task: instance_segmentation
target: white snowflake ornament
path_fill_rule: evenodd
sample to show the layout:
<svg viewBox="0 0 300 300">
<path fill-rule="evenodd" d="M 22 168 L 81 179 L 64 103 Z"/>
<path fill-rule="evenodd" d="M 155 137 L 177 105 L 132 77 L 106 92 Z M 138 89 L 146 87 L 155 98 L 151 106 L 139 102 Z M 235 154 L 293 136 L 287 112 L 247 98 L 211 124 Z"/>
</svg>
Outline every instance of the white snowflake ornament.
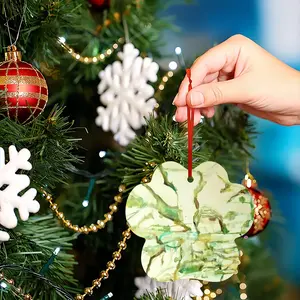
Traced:
<svg viewBox="0 0 300 300">
<path fill-rule="evenodd" d="M 26 221 L 29 217 L 29 213 L 37 213 L 40 207 L 39 203 L 34 199 L 37 193 L 37 191 L 33 188 L 29 189 L 21 196 L 18 194 L 30 185 L 30 180 L 28 176 L 23 174 L 17 174 L 17 170 L 31 170 L 32 166 L 29 161 L 28 161 L 31 155 L 29 150 L 24 148 L 18 152 L 15 146 L 9 146 L 9 161 L 5 164 L 5 151 L 0 146 L 0 224 L 9 229 L 16 227 L 18 221 L 14 211 L 15 207 L 18 209 L 21 220 Z M 8 233 L 4 231 L 0 231 L 0 241 L 6 241 L 10 238 Z"/>
<path fill-rule="evenodd" d="M 153 111 L 157 104 L 156 100 L 153 98 L 155 91 L 153 87 L 148 82 L 157 82 L 157 74 L 159 67 L 157 63 L 153 62 L 151 58 L 143 58 L 139 56 L 139 50 L 134 47 L 130 42 L 124 45 L 123 52 L 118 53 L 118 56 L 122 62 L 116 60 L 112 65 L 108 65 L 104 70 L 99 73 L 100 83 L 98 87 L 101 103 L 107 107 L 97 107 L 98 116 L 95 123 L 106 131 L 112 131 L 115 139 L 120 145 L 124 146 L 128 145 L 135 136 L 135 131 L 145 125 L 145 120 Z"/>
<path fill-rule="evenodd" d="M 203 296 L 203 293 L 201 289 L 202 285 L 200 281 L 196 280 L 192 280 L 184 279 L 171 282 L 159 282 L 147 276 L 143 277 L 139 277 L 135 278 L 135 285 L 137 286 L 138 290 L 135 295 L 137 298 L 142 296 L 148 293 L 156 293 L 158 289 L 161 289 L 164 294 L 172 299 L 181 300 L 191 300 L 195 297 Z"/>
</svg>

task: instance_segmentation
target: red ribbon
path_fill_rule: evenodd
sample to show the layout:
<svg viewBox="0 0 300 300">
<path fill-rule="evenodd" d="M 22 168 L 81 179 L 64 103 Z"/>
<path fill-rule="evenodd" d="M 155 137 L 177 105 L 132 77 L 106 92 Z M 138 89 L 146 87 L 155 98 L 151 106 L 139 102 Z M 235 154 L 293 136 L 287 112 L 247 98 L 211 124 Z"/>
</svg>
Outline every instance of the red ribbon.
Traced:
<svg viewBox="0 0 300 300">
<path fill-rule="evenodd" d="M 188 132 L 188 181 L 191 182 L 193 181 L 192 171 L 193 167 L 193 156 L 192 158 L 193 150 L 193 138 L 194 118 L 194 109 L 187 106 L 187 112 Z M 192 90 L 192 86 L 191 71 L 190 69 L 187 69 L 186 72 L 189 82 L 188 91 L 190 91 Z"/>
</svg>

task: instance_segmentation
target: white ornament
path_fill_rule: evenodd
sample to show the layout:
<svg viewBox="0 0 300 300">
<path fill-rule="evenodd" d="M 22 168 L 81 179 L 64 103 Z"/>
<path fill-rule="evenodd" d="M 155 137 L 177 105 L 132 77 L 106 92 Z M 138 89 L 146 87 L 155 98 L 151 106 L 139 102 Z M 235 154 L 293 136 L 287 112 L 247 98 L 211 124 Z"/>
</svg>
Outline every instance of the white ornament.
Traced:
<svg viewBox="0 0 300 300">
<path fill-rule="evenodd" d="M 151 58 L 143 58 L 139 56 L 139 50 L 134 47 L 130 42 L 124 45 L 123 52 L 117 53 L 122 62 L 116 60 L 112 65 L 108 65 L 105 69 L 99 73 L 100 82 L 98 86 L 98 91 L 102 104 L 107 107 L 97 107 L 98 116 L 96 119 L 96 124 L 102 127 L 104 131 L 112 131 L 115 139 L 120 145 L 124 146 L 128 145 L 135 136 L 135 131 L 145 125 L 145 120 L 153 111 L 157 104 L 156 100 L 153 97 L 155 90 L 148 82 L 157 82 L 157 74 L 159 67 L 157 63 L 153 62 Z"/>
<path fill-rule="evenodd" d="M 0 146 L 0 188 L 6 187 L 2 190 L 0 190 L 0 224 L 9 229 L 16 227 L 18 221 L 14 211 L 15 207 L 18 209 L 21 220 L 26 221 L 29 217 L 29 213 L 37 213 L 40 207 L 39 203 L 34 199 L 37 193 L 37 191 L 33 188 L 29 189 L 21 196 L 18 194 L 30 185 L 30 180 L 28 176 L 23 174 L 15 174 L 19 170 L 31 170 L 32 166 L 29 161 L 28 161 L 31 155 L 29 150 L 24 148 L 18 152 L 15 146 L 9 146 L 9 161 L 5 164 L 5 151 Z M 8 233 L 4 231 L 0 231 L 0 241 L 6 241 L 10 238 Z"/>
<path fill-rule="evenodd" d="M 196 280 L 191 280 L 185 279 L 172 282 L 159 282 L 147 276 L 143 277 L 139 277 L 135 278 L 135 285 L 137 286 L 138 290 L 135 295 L 137 298 L 142 296 L 148 293 L 156 293 L 158 289 L 161 289 L 164 294 L 172 299 L 181 300 L 190 300 L 194 297 L 200 296 L 200 298 L 203 294 L 201 289 L 202 285 L 200 281 Z"/>
</svg>

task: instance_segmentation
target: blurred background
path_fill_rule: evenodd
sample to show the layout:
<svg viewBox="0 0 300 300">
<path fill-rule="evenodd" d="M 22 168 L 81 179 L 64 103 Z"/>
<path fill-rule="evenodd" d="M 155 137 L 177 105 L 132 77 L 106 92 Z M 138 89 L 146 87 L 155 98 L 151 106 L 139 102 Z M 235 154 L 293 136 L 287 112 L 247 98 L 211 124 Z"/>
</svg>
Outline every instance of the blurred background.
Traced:
<svg viewBox="0 0 300 300">
<path fill-rule="evenodd" d="M 186 60 L 193 60 L 195 56 L 210 48 L 213 44 L 222 42 L 232 35 L 239 33 L 247 36 L 265 48 L 280 59 L 295 68 L 300 69 L 300 0 L 228 0 L 224 1 L 214 0 L 194 0 L 192 5 L 186 6 L 183 10 L 181 6 L 173 6 L 167 11 L 161 14 L 176 16 L 175 23 L 182 30 L 178 32 L 166 32 L 165 38 L 168 43 L 163 50 L 168 54 L 173 52 L 176 47 L 181 47 Z M 300 241 L 300 127 L 283 127 L 269 122 L 256 119 L 257 128 L 260 133 L 256 141 L 257 150 L 253 153 L 254 159 L 251 165 L 251 171 L 257 178 L 260 188 L 271 192 L 278 203 L 283 219 L 275 217 L 273 223 L 277 223 L 272 238 L 271 246 L 274 256 L 278 262 L 278 266 L 285 279 L 295 285 L 300 285 L 300 257 L 299 253 Z"/>
</svg>

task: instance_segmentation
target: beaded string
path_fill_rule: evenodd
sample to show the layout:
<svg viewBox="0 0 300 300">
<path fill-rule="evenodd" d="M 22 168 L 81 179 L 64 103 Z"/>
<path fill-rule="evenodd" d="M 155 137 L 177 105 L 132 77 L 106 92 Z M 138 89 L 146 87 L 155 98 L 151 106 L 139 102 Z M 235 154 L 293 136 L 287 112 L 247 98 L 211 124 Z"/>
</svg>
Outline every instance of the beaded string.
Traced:
<svg viewBox="0 0 300 300">
<path fill-rule="evenodd" d="M 64 213 L 59 211 L 58 208 L 59 208 L 57 204 L 53 201 L 53 196 L 45 191 L 44 189 L 43 191 L 43 195 L 46 199 L 48 202 L 51 209 L 56 216 L 62 223 L 64 226 L 73 231 L 81 233 L 88 234 L 92 232 L 97 232 L 102 229 L 105 228 L 106 224 L 113 219 L 113 214 L 118 211 L 118 206 L 123 200 L 122 196 L 124 191 L 125 191 L 126 187 L 125 185 L 120 185 L 118 191 L 119 189 L 119 193 L 114 197 L 115 202 L 109 206 L 110 211 L 104 215 L 104 219 L 102 220 L 97 220 L 96 224 L 85 225 L 80 227 L 80 226 L 72 224 L 73 223 L 69 220 L 65 218 Z"/>
<path fill-rule="evenodd" d="M 115 262 L 121 259 L 121 252 L 127 248 L 127 240 L 129 240 L 131 236 L 131 231 L 129 228 L 122 232 L 123 239 L 118 243 L 118 250 L 114 252 L 113 253 L 112 255 L 113 259 L 107 263 L 107 267 L 106 269 L 101 271 L 100 274 L 99 278 L 96 279 L 92 281 L 92 286 L 84 289 L 84 294 L 80 294 L 76 295 L 75 300 L 81 300 L 85 299 L 86 296 L 90 296 L 94 293 L 94 289 L 100 288 L 103 280 L 107 279 L 109 277 L 109 273 L 110 271 L 115 269 L 116 265 Z"/>
</svg>

